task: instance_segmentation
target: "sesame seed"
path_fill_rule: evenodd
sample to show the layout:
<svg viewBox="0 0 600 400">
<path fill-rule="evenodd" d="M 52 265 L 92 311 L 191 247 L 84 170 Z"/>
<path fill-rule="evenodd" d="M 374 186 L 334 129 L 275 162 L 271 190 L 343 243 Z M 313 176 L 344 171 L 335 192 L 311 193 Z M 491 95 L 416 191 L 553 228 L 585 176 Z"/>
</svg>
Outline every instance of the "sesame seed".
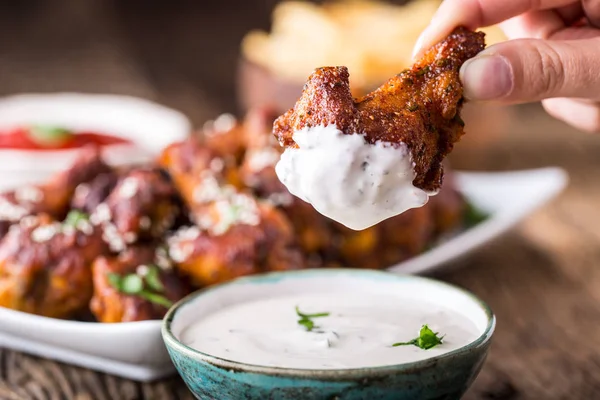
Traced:
<svg viewBox="0 0 600 400">
<path fill-rule="evenodd" d="M 152 222 L 149 216 L 142 216 L 139 221 L 139 227 L 143 230 L 148 230 L 151 228 Z"/>
<path fill-rule="evenodd" d="M 137 234 L 134 232 L 127 232 L 121 235 L 124 241 L 128 244 L 130 244 L 134 243 L 137 239 Z"/>
<path fill-rule="evenodd" d="M 36 242 L 41 243 L 45 242 L 51 239 L 58 233 L 61 231 L 61 225 L 57 223 L 52 223 L 52 224 L 40 226 L 34 229 L 31 233 L 31 239 Z"/>
<path fill-rule="evenodd" d="M 247 156 L 248 165 L 251 171 L 258 172 L 268 167 L 274 166 L 280 159 L 280 155 L 278 151 L 272 148 L 268 147 L 263 149 L 258 150 L 250 151 Z"/>
<path fill-rule="evenodd" d="M 40 219 L 36 216 L 30 215 L 32 216 L 27 216 L 22 218 L 19 222 L 22 228 L 29 228 L 33 227 L 38 224 L 39 220 Z"/>
<path fill-rule="evenodd" d="M 99 225 L 105 222 L 111 221 L 112 214 L 109 206 L 105 203 L 100 203 L 96 208 L 90 217 L 90 222 L 95 225 Z"/>
<path fill-rule="evenodd" d="M 26 186 L 18 188 L 15 192 L 15 199 L 20 203 L 38 203 L 42 201 L 44 197 L 44 194 L 42 190 L 34 186 Z"/>
<path fill-rule="evenodd" d="M 210 228 L 211 233 L 215 235 L 221 235 L 228 231 L 232 226 L 237 224 L 252 225 L 258 225 L 260 221 L 258 207 L 255 200 L 250 196 L 243 194 L 237 194 L 226 200 L 220 200 L 215 203 L 216 210 L 219 217 L 217 223 Z"/>
<path fill-rule="evenodd" d="M 278 193 L 273 193 L 267 197 L 267 202 L 274 206 L 288 206 L 292 204 L 293 202 L 293 196 L 288 192 L 282 192 Z"/>
<path fill-rule="evenodd" d="M 29 214 L 29 211 L 25 208 L 19 205 L 13 203 L 2 197 L 0 197 L 0 219 L 10 221 L 17 221 Z"/>
<path fill-rule="evenodd" d="M 136 274 L 141 277 L 145 277 L 148 273 L 149 271 L 149 267 L 146 265 L 139 265 L 136 269 Z"/>
<path fill-rule="evenodd" d="M 92 234 L 94 230 L 93 226 L 89 221 L 85 220 L 79 220 L 76 225 L 76 229 L 81 232 L 88 236 Z"/>
<path fill-rule="evenodd" d="M 213 172 L 218 173 L 222 172 L 224 168 L 225 164 L 222 158 L 215 158 L 210 161 L 209 167 Z"/>
<path fill-rule="evenodd" d="M 81 184 L 76 187 L 74 195 L 77 198 L 82 199 L 86 198 L 89 194 L 91 189 L 89 185 L 87 184 Z"/>
<path fill-rule="evenodd" d="M 173 265 L 166 248 L 161 246 L 156 249 L 155 254 L 155 262 L 158 267 L 164 270 L 168 270 L 172 269 Z"/>
<path fill-rule="evenodd" d="M 173 236 L 167 239 L 168 250 L 168 254 L 172 260 L 179 263 L 184 262 L 193 253 L 194 247 L 192 241 L 199 237 L 201 233 L 200 229 L 197 226 L 181 227 Z"/>
<path fill-rule="evenodd" d="M 127 199 L 132 198 L 136 195 L 139 189 L 139 183 L 137 179 L 132 177 L 127 177 L 120 185 L 118 191 L 118 195 L 123 198 Z"/>
<path fill-rule="evenodd" d="M 228 113 L 224 113 L 217 117 L 214 121 L 213 126 L 214 130 L 221 132 L 229 131 L 235 127 L 236 123 L 236 119 L 233 115 Z"/>
<path fill-rule="evenodd" d="M 118 252 L 125 250 L 126 246 L 125 243 L 119 234 L 117 229 L 115 225 L 111 223 L 108 223 L 103 226 L 103 233 L 102 237 L 104 241 L 108 244 L 111 251 Z"/>
</svg>

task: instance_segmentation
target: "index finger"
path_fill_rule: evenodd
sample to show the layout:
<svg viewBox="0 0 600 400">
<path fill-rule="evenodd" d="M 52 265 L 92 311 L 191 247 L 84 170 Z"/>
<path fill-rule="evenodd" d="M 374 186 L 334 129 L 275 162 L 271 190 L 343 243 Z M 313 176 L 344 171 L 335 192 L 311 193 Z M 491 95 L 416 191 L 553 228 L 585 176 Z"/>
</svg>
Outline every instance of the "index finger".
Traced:
<svg viewBox="0 0 600 400">
<path fill-rule="evenodd" d="M 560 7 L 576 3 L 578 0 L 444 0 L 433 17 L 428 27 L 424 30 L 416 44 L 413 54 L 414 59 L 419 57 L 425 50 L 441 40 L 457 27 L 464 26 L 473 30 L 479 28 L 496 24 L 529 11 L 549 9 Z"/>
</svg>

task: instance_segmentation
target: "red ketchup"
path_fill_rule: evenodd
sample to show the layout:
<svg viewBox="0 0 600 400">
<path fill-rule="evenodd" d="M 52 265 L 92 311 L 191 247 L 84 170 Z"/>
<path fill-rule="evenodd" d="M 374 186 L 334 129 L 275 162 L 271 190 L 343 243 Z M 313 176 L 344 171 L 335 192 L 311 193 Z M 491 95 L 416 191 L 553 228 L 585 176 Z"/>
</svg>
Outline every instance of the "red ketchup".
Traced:
<svg viewBox="0 0 600 400">
<path fill-rule="evenodd" d="M 64 129 L 51 127 L 33 127 L 31 128 L 19 128 L 6 132 L 0 132 L 0 150 L 4 149 L 27 150 L 37 150 L 42 151 L 53 150 L 74 149 L 83 147 L 87 145 L 105 146 L 117 144 L 130 144 L 131 142 L 125 139 L 106 134 L 84 131 L 71 132 Z"/>
</svg>

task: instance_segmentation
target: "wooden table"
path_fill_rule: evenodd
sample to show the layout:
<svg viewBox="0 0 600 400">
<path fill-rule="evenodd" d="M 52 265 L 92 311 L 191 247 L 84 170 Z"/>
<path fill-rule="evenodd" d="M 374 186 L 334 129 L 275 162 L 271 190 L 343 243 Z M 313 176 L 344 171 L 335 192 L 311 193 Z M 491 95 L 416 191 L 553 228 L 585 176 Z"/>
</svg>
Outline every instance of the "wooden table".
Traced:
<svg viewBox="0 0 600 400">
<path fill-rule="evenodd" d="M 467 169 L 500 170 L 556 165 L 566 168 L 571 173 L 571 185 L 559 199 L 535 214 L 506 236 L 458 263 L 459 268 L 442 273 L 438 277 L 471 290 L 490 304 L 498 316 L 497 332 L 487 364 L 465 399 L 531 400 L 591 400 L 600 398 L 600 186 L 600 137 L 582 134 L 548 118 L 537 105 L 516 109 L 505 134 L 495 141 L 469 142 L 459 146 L 453 157 L 454 167 Z M 239 39 L 248 28 L 267 25 L 269 10 L 273 2 L 243 2 L 231 11 L 197 2 L 180 0 L 167 2 L 135 1 L 72 0 L 66 1 L 0 2 L 0 94 L 27 91 L 79 90 L 83 91 L 125 93 L 146 97 L 183 110 L 198 124 L 220 112 L 235 109 L 233 79 Z M 0 348 L 0 400 L 56 399 L 99 400 L 142 399 L 192 399 L 179 378 L 142 384 Z M 484 131 L 472 134 L 485 136 Z"/>
</svg>

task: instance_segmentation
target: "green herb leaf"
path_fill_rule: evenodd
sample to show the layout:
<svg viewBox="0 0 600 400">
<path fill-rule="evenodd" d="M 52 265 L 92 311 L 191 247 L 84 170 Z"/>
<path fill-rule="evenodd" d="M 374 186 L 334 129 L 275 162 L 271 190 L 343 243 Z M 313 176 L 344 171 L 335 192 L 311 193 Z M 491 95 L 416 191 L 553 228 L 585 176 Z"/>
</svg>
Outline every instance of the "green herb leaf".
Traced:
<svg viewBox="0 0 600 400">
<path fill-rule="evenodd" d="M 64 221 L 64 224 L 69 226 L 76 227 L 80 221 L 87 221 L 89 220 L 89 216 L 85 213 L 81 211 L 77 210 L 71 210 L 67 216 Z"/>
<path fill-rule="evenodd" d="M 482 222 L 488 218 L 487 214 L 480 210 L 472 204 L 466 201 L 466 207 L 463 218 L 465 227 L 470 228 Z"/>
<path fill-rule="evenodd" d="M 38 125 L 34 125 L 28 130 L 29 138 L 41 146 L 50 147 L 56 147 L 64 144 L 73 138 L 73 133 L 66 129 L 58 127 Z"/>
<path fill-rule="evenodd" d="M 304 326 L 308 331 L 312 331 L 315 327 L 314 321 L 312 321 L 312 318 L 317 318 L 330 316 L 330 312 L 325 312 L 309 314 L 303 313 L 300 311 L 298 306 L 295 307 L 296 313 L 300 318 L 298 321 L 298 324 Z"/>
<path fill-rule="evenodd" d="M 121 292 L 128 294 L 138 294 L 142 291 L 144 286 L 142 278 L 136 274 L 130 274 L 123 277 L 121 283 Z"/>
<path fill-rule="evenodd" d="M 414 345 L 422 349 L 426 350 L 434 347 L 438 345 L 443 343 L 443 336 L 439 338 L 438 333 L 433 332 L 427 325 L 423 325 L 420 330 L 419 337 L 415 338 L 408 342 L 399 342 L 392 345 L 393 347 L 409 345 Z"/>
<path fill-rule="evenodd" d="M 329 312 L 325 312 L 310 314 L 302 313 L 299 309 L 299 307 L 296 307 L 296 312 L 299 317 L 304 318 L 310 319 L 311 318 L 326 317 L 330 315 L 330 313 Z"/>
<path fill-rule="evenodd" d="M 308 331 L 312 331 L 314 327 L 314 322 L 311 320 L 302 318 L 298 320 L 298 324 L 304 326 L 307 330 Z"/>
<path fill-rule="evenodd" d="M 164 296 L 159 294 L 149 292 L 144 290 L 138 293 L 137 292 L 138 296 L 155 304 L 160 305 L 166 308 L 170 308 L 173 304 L 173 302 L 168 299 Z"/>
<path fill-rule="evenodd" d="M 107 275 L 107 279 L 110 285 L 115 289 L 120 292 L 122 291 L 122 277 L 119 275 L 115 273 L 110 273 Z"/>
<path fill-rule="evenodd" d="M 153 265 L 149 265 L 147 274 L 144 277 L 145 282 L 149 288 L 156 292 L 162 293 L 164 291 L 164 287 L 160 279 L 160 275 L 158 266 Z"/>
</svg>

